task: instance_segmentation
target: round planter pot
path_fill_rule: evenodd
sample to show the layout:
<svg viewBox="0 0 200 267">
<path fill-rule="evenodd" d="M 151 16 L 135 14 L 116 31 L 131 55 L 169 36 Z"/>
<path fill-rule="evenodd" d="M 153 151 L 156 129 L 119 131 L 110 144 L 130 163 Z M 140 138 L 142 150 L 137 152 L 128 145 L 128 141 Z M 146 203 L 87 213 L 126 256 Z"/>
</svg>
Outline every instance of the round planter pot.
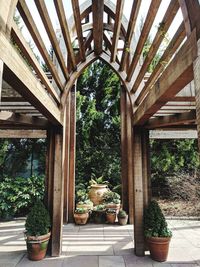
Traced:
<svg viewBox="0 0 200 267">
<path fill-rule="evenodd" d="M 40 236 L 29 236 L 25 235 L 25 237 L 27 248 L 28 258 L 33 261 L 37 261 L 41 260 L 45 257 L 51 233 L 48 233 L 48 234 Z"/>
<path fill-rule="evenodd" d="M 98 205 L 102 203 L 103 201 L 103 194 L 108 191 L 108 189 L 107 185 L 101 184 L 94 184 L 96 185 L 91 185 L 91 187 L 88 196 L 89 194 L 89 198 L 93 203 L 94 205 Z"/>
<path fill-rule="evenodd" d="M 108 209 L 115 209 L 117 213 L 119 212 L 120 208 L 121 205 L 119 204 L 111 203 L 107 203 L 106 205 L 105 203 L 105 208 Z"/>
<path fill-rule="evenodd" d="M 89 204 L 81 204 L 77 203 L 76 208 L 83 208 L 89 210 L 93 210 L 93 203 Z"/>
<path fill-rule="evenodd" d="M 107 223 L 114 224 L 116 220 L 116 213 L 106 213 L 106 219 Z"/>
<path fill-rule="evenodd" d="M 150 251 L 150 255 L 152 259 L 159 262 L 163 262 L 167 260 L 168 252 L 169 248 L 169 244 L 171 239 L 170 237 L 148 237 L 147 239 L 146 237 L 147 244 Z"/>
<path fill-rule="evenodd" d="M 103 211 L 93 211 L 93 219 L 95 223 L 100 224 L 105 223 L 106 217 L 106 215 L 105 210 L 101 210 Z"/>
<path fill-rule="evenodd" d="M 119 217 L 118 215 L 118 223 L 121 225 L 126 225 L 128 220 L 128 215 L 125 216 L 127 217 Z"/>
<path fill-rule="evenodd" d="M 74 213 L 74 215 L 75 223 L 79 225 L 83 225 L 86 224 L 89 216 L 89 214 L 87 213 L 78 214 L 80 213 Z"/>
</svg>

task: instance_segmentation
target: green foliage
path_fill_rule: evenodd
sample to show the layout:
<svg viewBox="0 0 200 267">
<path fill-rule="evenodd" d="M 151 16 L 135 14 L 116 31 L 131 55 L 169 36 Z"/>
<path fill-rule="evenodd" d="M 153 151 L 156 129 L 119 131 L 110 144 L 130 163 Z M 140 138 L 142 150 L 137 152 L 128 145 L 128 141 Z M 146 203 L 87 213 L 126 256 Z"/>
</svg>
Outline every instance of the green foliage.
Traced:
<svg viewBox="0 0 200 267">
<path fill-rule="evenodd" d="M 122 209 L 120 209 L 118 215 L 119 218 L 125 218 L 127 215 L 126 211 Z"/>
<path fill-rule="evenodd" d="M 145 211 L 144 216 L 144 231 L 145 237 L 171 237 L 172 235 L 171 231 L 168 228 L 167 223 L 163 214 L 158 204 L 154 199 L 153 201 L 151 201 L 149 205 Z"/>
<path fill-rule="evenodd" d="M 106 192 L 103 194 L 103 201 L 106 203 L 112 203 L 119 204 L 120 202 L 120 195 L 117 193 L 110 190 Z"/>
<path fill-rule="evenodd" d="M 37 200 L 27 217 L 25 225 L 25 228 L 27 232 L 26 234 L 28 235 L 37 236 L 43 235 L 48 233 L 50 229 L 51 225 L 49 213 L 47 209 L 45 207 L 43 203 L 39 200 Z"/>
<path fill-rule="evenodd" d="M 0 184 L 0 218 L 5 218 L 11 216 L 18 215 L 24 213 L 26 213 L 30 207 L 34 204 L 36 198 L 39 199 L 43 199 L 44 195 L 44 177 L 40 176 L 36 177 L 37 176 L 33 176 L 29 178 L 23 178 L 19 177 L 15 178 L 4 178 L 2 182 Z"/>
<path fill-rule="evenodd" d="M 105 181 L 103 177 L 104 176 L 101 176 L 97 178 L 91 178 L 91 180 L 89 182 L 90 185 L 101 184 L 108 184 L 108 181 Z"/>
<path fill-rule="evenodd" d="M 120 101 L 120 81 L 116 74 L 104 63 L 100 61 L 96 61 L 85 70 L 78 80 L 77 85 L 78 92 L 77 93 L 77 136 L 76 173 L 76 183 L 88 183 L 91 177 L 105 177 L 111 185 L 115 186 L 121 183 L 120 178 Z"/>
<path fill-rule="evenodd" d="M 81 202 L 85 203 L 88 199 L 88 194 L 87 189 L 85 185 L 86 184 L 80 183 L 76 186 L 75 198 L 76 202 L 76 203 Z"/>
<path fill-rule="evenodd" d="M 112 214 L 116 214 L 116 209 L 114 209 L 110 208 L 106 210 L 106 213 Z"/>
<path fill-rule="evenodd" d="M 76 208 L 75 213 L 80 214 L 88 213 L 88 209 L 84 208 Z"/>
<path fill-rule="evenodd" d="M 105 211 L 105 205 L 101 204 L 97 205 L 96 205 L 93 210 L 96 211 Z"/>
</svg>

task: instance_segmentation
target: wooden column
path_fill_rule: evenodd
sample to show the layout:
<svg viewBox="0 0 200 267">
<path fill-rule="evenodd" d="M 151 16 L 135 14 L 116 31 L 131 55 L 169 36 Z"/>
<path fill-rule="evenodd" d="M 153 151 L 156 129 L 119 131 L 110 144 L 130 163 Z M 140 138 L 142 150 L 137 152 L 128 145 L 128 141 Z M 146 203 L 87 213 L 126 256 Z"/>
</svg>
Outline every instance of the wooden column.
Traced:
<svg viewBox="0 0 200 267">
<path fill-rule="evenodd" d="M 69 151 L 70 145 L 70 93 L 66 102 L 66 104 L 64 114 L 63 136 L 63 170 L 64 188 L 64 194 L 63 213 L 63 221 L 67 223 L 68 221 L 68 198 L 69 180 L 69 166 L 70 154 L 69 156 L 70 149 Z"/>
<path fill-rule="evenodd" d="M 2 87 L 3 73 L 3 66 L 4 64 L 2 60 L 0 58 L 0 103 L 1 101 Z"/>
<path fill-rule="evenodd" d="M 68 220 L 69 222 L 73 222 L 73 216 L 75 205 L 75 162 L 76 142 L 76 89 L 74 85 L 71 90 L 70 113 L 70 149 L 69 156 L 70 154 L 69 167 L 69 184 L 68 203 Z"/>
<path fill-rule="evenodd" d="M 8 0 L 6 1 L 0 1 L 0 30 L 2 30 L 8 33 L 10 33 L 11 25 L 13 18 L 14 13 L 17 3 L 18 0 Z"/>
<path fill-rule="evenodd" d="M 128 184 L 128 189 L 127 194 L 128 192 L 129 214 L 129 221 L 132 225 L 134 221 L 134 194 L 133 175 L 133 141 L 132 120 L 132 109 L 130 100 L 128 95 L 126 92 L 126 123 L 127 145 L 127 164 Z"/>
<path fill-rule="evenodd" d="M 147 207 L 149 202 L 151 199 L 151 179 L 150 160 L 150 156 L 149 131 L 147 130 L 143 130 L 142 133 L 142 164 L 143 178 L 143 182 L 144 200 L 144 208 L 146 208 Z"/>
<path fill-rule="evenodd" d="M 195 89 L 196 107 L 196 116 L 197 126 L 198 138 L 198 142 L 199 152 L 200 150 L 200 38 L 197 43 L 198 49 L 198 56 L 194 62 L 193 64 L 194 78 Z"/>
<path fill-rule="evenodd" d="M 122 85 L 121 89 L 120 106 L 121 126 L 121 173 L 122 193 L 122 206 L 124 210 L 128 213 L 129 213 L 129 207 L 128 188 L 128 176 L 127 165 L 128 167 L 127 160 L 127 127 L 126 108 L 126 91 Z"/>
<path fill-rule="evenodd" d="M 142 132 L 140 128 L 134 127 L 133 149 L 134 175 L 134 240 L 135 254 L 138 256 L 144 256 L 144 252 L 145 248 L 144 243 L 143 222 L 144 203 L 143 192 L 143 186 L 142 155 Z"/>
<path fill-rule="evenodd" d="M 53 205 L 52 226 L 52 242 L 51 255 L 54 256 L 60 256 L 60 255 L 62 251 L 62 237 L 63 215 L 63 188 L 62 167 L 62 131 L 59 129 L 55 129 L 55 135 L 54 133 L 55 140 L 54 161 L 54 169 L 53 190 Z"/>
</svg>

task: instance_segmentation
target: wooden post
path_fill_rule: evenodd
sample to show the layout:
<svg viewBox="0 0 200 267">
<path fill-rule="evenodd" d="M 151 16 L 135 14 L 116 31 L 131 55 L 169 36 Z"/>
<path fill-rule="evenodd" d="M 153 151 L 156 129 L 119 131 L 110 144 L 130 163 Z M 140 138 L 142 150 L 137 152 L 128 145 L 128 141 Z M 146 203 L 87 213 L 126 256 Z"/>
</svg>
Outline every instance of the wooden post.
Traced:
<svg viewBox="0 0 200 267">
<path fill-rule="evenodd" d="M 134 175 L 134 240 L 135 254 L 138 256 L 144 256 L 145 247 L 144 244 L 143 221 L 144 202 L 143 193 L 143 186 L 142 155 L 142 133 L 140 128 L 134 127 L 133 149 Z"/>
<path fill-rule="evenodd" d="M 68 198 L 69 180 L 69 166 L 70 154 L 69 156 L 70 150 L 69 151 L 70 145 L 70 93 L 66 102 L 66 104 L 64 114 L 63 136 L 63 170 L 64 188 L 64 194 L 63 213 L 63 221 L 67 223 L 68 221 Z"/>
<path fill-rule="evenodd" d="M 13 20 L 14 13 L 18 0 L 9 0 L 5 1 L 0 1 L 0 30 L 3 30 L 5 32 L 10 33 L 12 20 Z"/>
<path fill-rule="evenodd" d="M 150 158 L 149 135 L 149 131 L 147 130 L 143 130 L 142 133 L 142 162 L 143 178 L 143 182 L 144 200 L 144 208 L 146 208 L 147 207 L 149 202 L 151 199 L 151 179 L 150 162 Z"/>
<path fill-rule="evenodd" d="M 199 153 L 200 151 L 200 38 L 197 43 L 198 51 L 198 57 L 196 59 L 193 64 L 194 78 L 195 89 L 196 107 L 196 115 L 197 127 L 198 137 L 198 141 Z"/>
<path fill-rule="evenodd" d="M 63 215 L 63 188 L 62 167 L 62 131 L 58 128 L 56 128 L 55 131 L 54 135 L 55 139 L 54 162 L 54 169 L 53 190 L 53 205 L 52 226 L 52 242 L 51 255 L 54 256 L 60 256 L 60 255 L 62 251 L 62 237 Z"/>
<path fill-rule="evenodd" d="M 70 112 L 70 149 L 69 156 L 70 154 L 69 167 L 69 179 L 68 206 L 68 220 L 69 222 L 73 222 L 73 217 L 75 202 L 75 162 L 76 142 L 76 89 L 74 85 L 71 90 Z"/>
<path fill-rule="evenodd" d="M 134 221 L 134 194 L 133 175 L 133 141 L 132 120 L 132 111 L 131 102 L 127 93 L 126 94 L 126 120 L 127 142 L 127 161 L 128 181 L 128 192 L 129 214 L 129 221 L 132 225 Z"/>
<path fill-rule="evenodd" d="M 0 58 L 0 103 L 1 101 L 2 88 L 3 74 L 3 66 L 4 64 L 2 60 Z"/>
<path fill-rule="evenodd" d="M 121 173 L 122 193 L 122 206 L 124 210 L 128 213 L 129 213 L 129 207 L 128 188 L 128 184 L 127 159 L 127 125 L 126 112 L 126 90 L 125 90 L 122 85 L 121 89 L 120 106 L 121 126 Z"/>
</svg>

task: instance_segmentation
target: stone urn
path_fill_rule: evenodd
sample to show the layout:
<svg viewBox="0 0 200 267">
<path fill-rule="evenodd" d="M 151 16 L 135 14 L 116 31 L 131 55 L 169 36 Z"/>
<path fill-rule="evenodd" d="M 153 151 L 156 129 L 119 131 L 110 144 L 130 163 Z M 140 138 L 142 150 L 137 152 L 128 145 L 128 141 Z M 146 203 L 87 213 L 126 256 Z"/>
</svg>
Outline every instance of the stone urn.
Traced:
<svg viewBox="0 0 200 267">
<path fill-rule="evenodd" d="M 107 185 L 103 184 L 93 184 L 95 185 L 91 185 L 91 187 L 89 191 L 89 198 L 93 203 L 94 205 L 98 205 L 102 203 L 103 201 L 103 194 L 108 191 L 108 189 Z"/>
</svg>

